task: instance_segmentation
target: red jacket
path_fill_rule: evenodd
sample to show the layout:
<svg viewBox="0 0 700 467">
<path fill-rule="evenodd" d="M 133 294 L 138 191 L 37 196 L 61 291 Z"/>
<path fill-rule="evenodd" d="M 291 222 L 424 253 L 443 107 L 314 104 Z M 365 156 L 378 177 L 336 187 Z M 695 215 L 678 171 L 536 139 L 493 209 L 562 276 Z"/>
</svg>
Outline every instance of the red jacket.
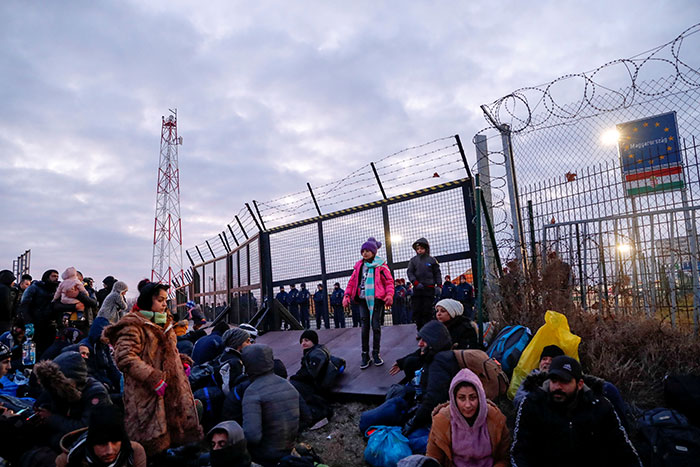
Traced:
<svg viewBox="0 0 700 467">
<path fill-rule="evenodd" d="M 392 297 L 388 300 L 393 302 L 394 288 L 394 281 L 390 271 L 386 263 L 374 269 L 375 275 L 375 300 L 381 300 L 386 303 L 388 297 Z M 361 260 L 356 263 L 351 277 L 346 287 L 344 296 L 354 300 L 359 294 L 359 286 L 362 270 L 364 260 Z"/>
</svg>

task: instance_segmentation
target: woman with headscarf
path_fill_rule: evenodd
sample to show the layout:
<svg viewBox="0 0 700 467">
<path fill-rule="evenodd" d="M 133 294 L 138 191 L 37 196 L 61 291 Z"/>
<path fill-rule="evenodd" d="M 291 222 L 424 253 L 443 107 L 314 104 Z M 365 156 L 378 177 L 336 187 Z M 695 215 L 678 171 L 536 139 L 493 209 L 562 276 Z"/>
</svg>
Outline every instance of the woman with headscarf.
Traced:
<svg viewBox="0 0 700 467">
<path fill-rule="evenodd" d="M 467 369 L 461 369 L 451 382 L 449 394 L 450 401 L 437 407 L 433 413 L 433 422 L 429 436 L 426 455 L 436 459 L 442 466 L 469 467 L 504 467 L 509 465 L 509 452 L 511 436 L 506 425 L 506 419 L 497 406 L 487 399 L 481 382 L 476 374 Z"/>
<path fill-rule="evenodd" d="M 191 359 L 177 352 L 177 338 L 173 328 L 173 320 L 167 309 L 167 285 L 149 282 L 142 289 L 137 302 L 138 310 L 127 314 L 116 324 L 104 329 L 104 335 L 114 347 L 114 358 L 118 367 L 124 373 L 124 393 L 125 423 L 130 439 L 141 443 L 149 457 L 163 451 L 172 445 L 180 445 L 199 441 L 202 437 L 202 430 L 198 421 L 195 403 L 186 373 L 192 363 Z"/>
</svg>

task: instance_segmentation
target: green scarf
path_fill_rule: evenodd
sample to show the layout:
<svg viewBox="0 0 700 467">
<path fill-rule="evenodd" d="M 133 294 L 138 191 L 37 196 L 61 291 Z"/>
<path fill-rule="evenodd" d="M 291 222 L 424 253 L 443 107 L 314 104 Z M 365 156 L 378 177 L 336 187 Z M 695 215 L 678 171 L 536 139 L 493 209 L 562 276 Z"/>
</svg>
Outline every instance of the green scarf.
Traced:
<svg viewBox="0 0 700 467">
<path fill-rule="evenodd" d="M 154 323 L 162 326 L 162 325 L 166 324 L 167 320 L 167 313 L 155 312 L 144 310 L 138 310 L 145 318 Z"/>
</svg>

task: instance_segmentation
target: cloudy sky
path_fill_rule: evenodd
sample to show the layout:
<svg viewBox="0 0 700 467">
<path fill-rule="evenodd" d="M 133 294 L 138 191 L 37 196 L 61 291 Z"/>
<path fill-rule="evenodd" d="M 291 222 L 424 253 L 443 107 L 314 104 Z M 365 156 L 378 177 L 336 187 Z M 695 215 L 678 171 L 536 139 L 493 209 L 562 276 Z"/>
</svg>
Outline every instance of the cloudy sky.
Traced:
<svg viewBox="0 0 700 467">
<path fill-rule="evenodd" d="M 176 107 L 184 143 L 179 152 L 184 248 L 188 248 L 221 231 L 245 201 L 271 199 L 343 176 L 362 165 L 404 148 L 459 132 L 465 142 L 486 125 L 478 107 L 517 88 L 543 83 L 563 74 L 593 69 L 608 61 L 637 54 L 672 39 L 700 18 L 700 3 L 695 1 L 383 2 L 255 2 L 162 0 L 109 2 L 72 1 L 48 2 L 7 0 L 0 3 L 0 216 L 3 234 L 0 238 L 0 268 L 11 268 L 14 257 L 31 248 L 33 276 L 38 277 L 47 267 L 61 270 L 74 265 L 100 282 L 108 273 L 128 282 L 132 290 L 139 279 L 150 275 L 161 116 Z"/>
</svg>

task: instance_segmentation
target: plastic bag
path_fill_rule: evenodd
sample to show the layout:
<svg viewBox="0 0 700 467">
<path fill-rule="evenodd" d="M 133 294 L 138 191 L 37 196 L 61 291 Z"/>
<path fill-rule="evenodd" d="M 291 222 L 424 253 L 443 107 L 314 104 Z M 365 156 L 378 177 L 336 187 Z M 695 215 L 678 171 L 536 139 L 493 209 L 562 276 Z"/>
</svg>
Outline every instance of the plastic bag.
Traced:
<svg viewBox="0 0 700 467">
<path fill-rule="evenodd" d="M 545 324 L 541 326 L 523 352 L 513 373 L 508 391 L 508 397 L 512 400 L 524 378 L 528 376 L 531 371 L 539 366 L 539 361 L 543 348 L 549 345 L 556 345 L 562 349 L 567 355 L 579 361 L 578 351 L 578 347 L 582 338 L 571 333 L 566 316 L 560 313 L 550 310 L 545 313 Z"/>
<path fill-rule="evenodd" d="M 396 467 L 399 460 L 412 455 L 412 452 L 407 438 L 401 434 L 401 427 L 395 426 L 373 426 L 368 429 L 369 440 L 366 448 L 364 454 L 365 461 L 375 467 Z"/>
</svg>

